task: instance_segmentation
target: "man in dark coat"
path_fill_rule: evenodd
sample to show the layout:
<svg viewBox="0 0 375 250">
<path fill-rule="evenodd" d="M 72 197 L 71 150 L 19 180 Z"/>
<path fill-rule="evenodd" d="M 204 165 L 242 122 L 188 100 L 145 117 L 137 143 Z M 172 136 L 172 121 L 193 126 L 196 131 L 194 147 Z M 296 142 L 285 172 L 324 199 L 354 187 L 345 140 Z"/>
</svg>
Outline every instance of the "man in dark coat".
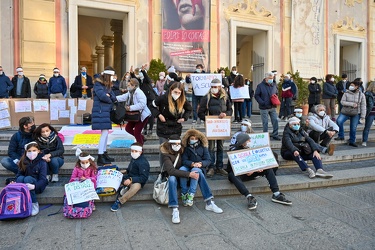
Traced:
<svg viewBox="0 0 375 250">
<path fill-rule="evenodd" d="M 5 74 L 3 70 L 2 66 L 0 66 L 0 98 L 9 98 L 9 92 L 13 89 L 13 85 L 10 80 Z"/>
<path fill-rule="evenodd" d="M 70 96 L 73 98 L 91 98 L 92 96 L 93 81 L 91 76 L 87 74 L 87 70 L 86 67 L 82 67 L 81 70 L 81 74 L 77 75 L 75 78 L 74 82 L 71 86 L 70 91 Z"/>
<path fill-rule="evenodd" d="M 10 95 L 13 98 L 31 98 L 31 92 L 30 79 L 25 76 L 24 75 L 23 68 L 21 67 L 16 68 L 17 74 L 12 79 L 12 81 L 14 88 L 11 90 Z"/>
</svg>

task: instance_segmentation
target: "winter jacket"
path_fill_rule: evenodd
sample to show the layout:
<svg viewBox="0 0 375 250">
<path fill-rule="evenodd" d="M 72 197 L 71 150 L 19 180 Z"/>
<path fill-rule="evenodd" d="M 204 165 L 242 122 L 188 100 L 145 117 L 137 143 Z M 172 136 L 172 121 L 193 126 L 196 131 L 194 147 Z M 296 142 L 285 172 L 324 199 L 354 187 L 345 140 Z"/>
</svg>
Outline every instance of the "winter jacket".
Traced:
<svg viewBox="0 0 375 250">
<path fill-rule="evenodd" d="M 26 144 L 32 141 L 32 133 L 28 133 L 21 130 L 20 130 L 14 134 L 13 135 L 10 140 L 8 148 L 8 156 L 14 160 L 17 159 L 19 160 L 23 154 L 25 150 L 24 147 Z"/>
<path fill-rule="evenodd" d="M 323 92 L 322 99 L 333 99 L 337 97 L 338 93 L 338 92 L 335 85 L 331 82 L 325 82 L 323 85 Z"/>
<path fill-rule="evenodd" d="M 365 92 L 366 104 L 366 118 L 369 115 L 373 108 L 375 104 L 375 98 L 374 93 L 371 92 L 371 91 L 367 91 Z"/>
<path fill-rule="evenodd" d="M 255 93 L 255 98 L 259 105 L 259 108 L 263 110 L 266 109 L 270 109 L 275 107 L 271 102 L 271 96 L 278 93 L 277 87 L 275 83 L 270 84 L 266 82 L 265 78 L 257 87 Z"/>
<path fill-rule="evenodd" d="M 126 102 L 126 106 L 130 105 L 130 112 L 131 111 L 140 111 L 141 113 L 141 120 L 142 122 L 148 117 L 152 114 L 147 106 L 147 99 L 145 95 L 141 89 L 140 88 L 136 88 L 133 95 L 133 103 L 131 106 L 130 103 L 130 92 L 117 96 L 116 95 L 116 99 L 120 102 Z"/>
<path fill-rule="evenodd" d="M 143 91 L 147 99 L 147 103 L 148 105 L 151 104 L 152 101 L 155 100 L 156 96 L 157 96 L 153 89 L 151 84 L 151 80 L 145 70 L 141 70 L 139 71 L 143 73 L 144 78 L 142 81 L 139 77 L 138 79 L 133 72 L 130 73 L 132 78 L 136 78 L 138 80 L 139 84 L 139 88 Z"/>
<path fill-rule="evenodd" d="M 132 178 L 132 183 L 140 183 L 142 187 L 145 185 L 149 177 L 150 165 L 146 158 L 142 153 L 137 159 L 131 159 L 131 160 L 127 169 L 126 168 L 127 171 L 125 175 L 123 176 L 123 180 L 126 180 Z"/>
<path fill-rule="evenodd" d="M 9 78 L 3 73 L 4 74 L 0 75 L 0 98 L 9 98 L 9 92 L 13 89 L 13 85 Z"/>
<path fill-rule="evenodd" d="M 220 115 L 220 113 L 225 113 L 228 117 L 232 116 L 232 105 L 230 100 L 226 93 L 226 91 L 222 88 L 221 88 L 219 96 L 210 93 L 210 92 L 201 99 L 199 108 L 198 113 L 198 117 L 202 120 L 204 121 L 206 115 Z"/>
<path fill-rule="evenodd" d="M 186 76 L 185 81 L 187 84 L 191 84 L 192 82 L 191 81 L 191 77 L 190 76 Z M 195 74 L 205 74 L 206 73 L 203 69 L 201 73 L 200 71 L 199 73 L 196 71 L 192 72 Z M 192 93 L 194 96 L 194 89 L 192 86 Z"/>
<path fill-rule="evenodd" d="M 67 87 L 65 79 L 63 76 L 60 75 L 57 77 L 54 76 L 50 78 L 48 84 L 48 88 L 49 94 L 55 94 L 62 93 L 65 97 L 65 95 L 67 91 Z"/>
<path fill-rule="evenodd" d="M 178 119 L 182 118 L 187 121 L 192 111 L 192 107 L 191 107 L 190 103 L 185 100 L 183 107 L 183 112 L 175 115 L 169 111 L 168 96 L 168 92 L 165 95 L 159 96 L 153 101 L 151 106 L 150 106 L 153 116 L 158 118 L 157 121 L 157 134 L 159 137 L 168 138 L 173 134 L 180 136 L 182 132 L 182 124 L 177 122 Z M 162 114 L 166 120 L 166 122 L 161 122 L 159 118 L 159 114 Z M 177 105 L 173 99 L 175 106 Z"/>
<path fill-rule="evenodd" d="M 325 116 L 321 117 L 317 114 L 312 114 L 308 117 L 309 119 L 309 129 L 322 133 L 328 129 L 328 128 L 332 127 L 333 131 L 339 132 L 339 128 L 337 124 L 331 120 L 329 116 L 327 115 L 323 115 Z"/>
<path fill-rule="evenodd" d="M 93 90 L 94 99 L 92 111 L 92 130 L 103 130 L 112 128 L 112 123 L 110 117 L 110 113 L 112 109 L 113 103 L 117 102 L 116 97 L 111 89 L 106 89 L 102 83 L 97 81 L 94 85 L 94 92 Z M 107 96 L 108 93 L 111 96 Z"/>
<path fill-rule="evenodd" d="M 74 81 L 70 89 L 70 96 L 73 98 L 82 98 L 82 76 L 81 74 L 76 76 Z M 88 99 L 92 97 L 92 92 L 93 84 L 92 77 L 86 74 L 86 86 L 88 87 L 86 90 Z"/>
<path fill-rule="evenodd" d="M 347 91 L 346 84 L 347 86 L 348 81 L 345 82 L 343 80 L 339 81 L 336 85 L 336 88 L 338 92 L 337 99 L 340 102 L 344 93 Z"/>
<path fill-rule="evenodd" d="M 82 177 L 89 179 L 93 182 L 95 188 L 96 188 L 97 182 L 97 169 L 91 166 L 87 167 L 89 168 L 83 169 L 79 164 L 74 167 L 70 180 L 69 181 L 69 182 L 78 181 L 80 181 Z"/>
<path fill-rule="evenodd" d="M 186 167 L 191 167 L 192 163 L 197 162 L 201 162 L 202 164 L 202 168 L 204 168 L 208 167 L 211 163 L 210 155 L 208 149 L 208 141 L 206 136 L 201 132 L 197 130 L 193 129 L 189 129 L 185 134 L 183 138 L 182 139 L 182 144 L 185 149 L 182 155 L 182 165 Z M 189 140 L 190 136 L 195 136 L 198 140 L 198 142 L 194 145 L 190 145 Z"/>
<path fill-rule="evenodd" d="M 47 164 L 42 158 L 42 154 L 38 154 L 38 156 L 32 161 L 25 157 L 24 162 L 24 164 L 28 166 L 27 167 L 25 171 L 21 171 L 19 168 L 16 178 L 20 176 L 30 176 L 36 179 L 35 187 L 35 191 L 38 195 L 38 193 L 42 193 L 48 184 L 48 181 L 46 177 L 47 173 Z"/>
<path fill-rule="evenodd" d="M 53 137 L 48 139 L 42 138 L 36 138 L 36 140 L 43 154 L 51 154 L 51 158 L 54 157 L 59 157 L 63 158 L 64 151 L 64 147 L 62 142 L 58 135 L 56 134 L 55 136 L 51 136 Z"/>
<path fill-rule="evenodd" d="M 227 87 L 231 86 L 232 83 L 233 85 L 236 75 L 237 77 L 237 74 L 233 74 L 232 71 L 229 76 L 226 78 L 228 78 L 229 86 Z"/>
<path fill-rule="evenodd" d="M 48 84 L 46 83 L 41 83 L 38 81 L 37 81 L 34 86 L 34 92 L 36 96 L 36 98 L 43 99 L 47 99 L 49 98 L 48 89 Z"/>
<path fill-rule="evenodd" d="M 163 94 L 164 94 L 165 90 L 164 92 L 164 86 L 166 82 L 166 80 L 164 79 L 162 80 L 158 80 L 156 83 L 156 87 L 158 91 L 159 95 L 159 96 Z"/>
<path fill-rule="evenodd" d="M 300 149 L 296 147 L 295 143 L 307 142 L 310 146 L 313 152 L 318 151 L 319 153 L 319 148 L 318 144 L 316 144 L 314 140 L 309 137 L 306 131 L 305 131 L 301 128 L 297 131 L 292 130 L 289 126 L 288 124 L 287 124 L 284 129 L 282 140 L 281 155 L 288 151 L 293 152 L 297 151 L 301 153 Z"/>
<path fill-rule="evenodd" d="M 160 151 L 162 155 L 163 169 L 168 175 L 169 176 L 182 177 L 189 178 L 189 176 L 190 172 L 186 171 L 179 170 L 182 165 L 182 155 L 181 155 L 184 149 L 182 146 L 180 152 L 175 152 L 170 148 L 170 144 L 168 142 L 164 142 L 160 147 Z M 180 154 L 176 165 L 174 168 L 174 163 L 176 159 L 178 154 Z"/>
<path fill-rule="evenodd" d="M 18 75 L 15 75 L 12 79 L 13 89 L 11 89 L 10 94 L 13 98 L 26 98 L 31 98 L 31 92 L 30 79 L 25 76 L 23 76 L 24 81 L 23 82 L 21 90 L 21 95 L 18 97 L 17 96 L 17 89 Z"/>
<path fill-rule="evenodd" d="M 292 98 L 296 92 L 296 87 L 294 83 L 290 80 L 284 80 L 282 84 L 282 95 L 281 93 L 282 98 Z"/>
<path fill-rule="evenodd" d="M 361 116 L 361 118 L 365 118 L 366 114 L 366 99 L 364 94 L 358 89 L 353 92 L 349 90 L 345 92 L 342 98 L 341 103 L 344 106 L 354 107 L 354 104 L 357 104 L 358 114 L 362 115 Z"/>
<path fill-rule="evenodd" d="M 308 100 L 308 104 L 319 104 L 320 102 L 321 91 L 321 87 L 320 84 L 316 83 L 312 84 L 310 83 L 308 86 L 309 93 Z"/>
</svg>

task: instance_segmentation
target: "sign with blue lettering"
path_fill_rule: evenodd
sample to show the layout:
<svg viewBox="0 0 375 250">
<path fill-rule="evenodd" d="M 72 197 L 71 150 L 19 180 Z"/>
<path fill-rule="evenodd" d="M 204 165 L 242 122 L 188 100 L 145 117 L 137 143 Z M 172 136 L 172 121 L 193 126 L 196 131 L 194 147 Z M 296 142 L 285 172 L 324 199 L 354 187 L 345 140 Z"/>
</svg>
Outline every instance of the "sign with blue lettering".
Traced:
<svg viewBox="0 0 375 250">
<path fill-rule="evenodd" d="M 77 204 L 80 203 L 92 200 L 99 200 L 99 198 L 95 190 L 93 182 L 89 179 L 86 179 L 86 180 L 82 182 L 78 181 L 71 182 L 67 184 L 65 184 L 65 192 L 68 204 L 69 205 Z"/>
<path fill-rule="evenodd" d="M 197 96 L 204 96 L 207 94 L 211 87 L 211 81 L 214 79 L 219 79 L 221 82 L 222 78 L 221 74 L 202 74 L 198 73 L 200 74 L 191 74 L 190 77 L 193 87 L 194 94 Z"/>
</svg>

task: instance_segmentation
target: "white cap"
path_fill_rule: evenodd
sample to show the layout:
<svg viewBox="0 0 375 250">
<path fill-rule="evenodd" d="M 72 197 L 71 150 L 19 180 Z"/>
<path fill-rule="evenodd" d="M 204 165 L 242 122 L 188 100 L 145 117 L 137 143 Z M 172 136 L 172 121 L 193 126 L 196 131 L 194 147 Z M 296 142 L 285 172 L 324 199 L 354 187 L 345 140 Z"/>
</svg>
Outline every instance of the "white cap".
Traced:
<svg viewBox="0 0 375 250">
<path fill-rule="evenodd" d="M 299 112 L 297 113 L 302 113 L 304 111 L 302 109 L 298 108 L 294 109 L 294 112 L 296 113 Z"/>
<path fill-rule="evenodd" d="M 294 123 L 298 122 L 299 124 L 300 120 L 300 119 L 296 117 L 291 117 L 288 121 L 289 125 L 290 123 Z"/>
<path fill-rule="evenodd" d="M 176 73 L 175 67 L 173 65 L 166 71 L 169 73 Z"/>
</svg>

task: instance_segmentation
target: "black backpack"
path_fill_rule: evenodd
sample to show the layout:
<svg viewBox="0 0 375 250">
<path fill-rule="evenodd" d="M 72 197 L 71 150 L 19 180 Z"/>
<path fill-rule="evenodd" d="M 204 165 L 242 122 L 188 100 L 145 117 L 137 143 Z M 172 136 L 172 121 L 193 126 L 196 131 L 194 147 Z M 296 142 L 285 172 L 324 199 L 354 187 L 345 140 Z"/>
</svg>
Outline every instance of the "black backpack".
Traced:
<svg viewBox="0 0 375 250">
<path fill-rule="evenodd" d="M 116 103 L 117 104 L 114 104 L 110 113 L 110 118 L 112 122 L 116 124 L 121 125 L 125 122 L 124 121 L 126 110 L 124 105 Z"/>
</svg>

